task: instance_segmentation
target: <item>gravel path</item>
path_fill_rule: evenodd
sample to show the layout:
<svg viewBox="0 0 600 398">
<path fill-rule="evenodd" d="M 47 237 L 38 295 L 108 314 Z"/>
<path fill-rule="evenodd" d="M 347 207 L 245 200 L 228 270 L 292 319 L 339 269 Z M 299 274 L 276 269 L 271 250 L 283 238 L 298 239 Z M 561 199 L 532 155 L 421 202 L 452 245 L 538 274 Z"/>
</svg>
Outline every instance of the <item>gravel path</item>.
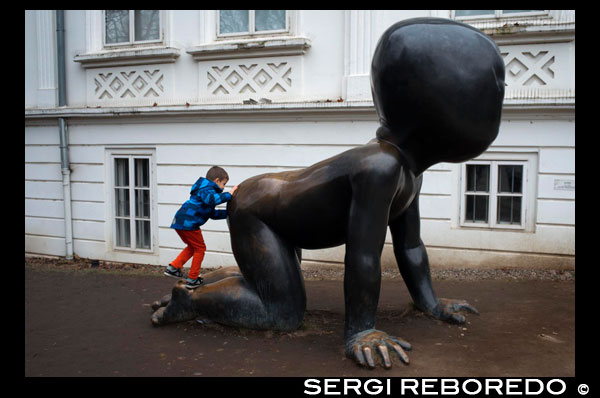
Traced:
<svg viewBox="0 0 600 398">
<path fill-rule="evenodd" d="M 492 269 L 488 268 L 482 269 L 473 268 L 453 269 L 431 269 L 432 280 L 532 280 L 555 281 L 573 281 L 575 277 L 575 271 L 566 269 L 551 269 L 503 268 L 499 267 Z M 151 275 L 161 276 L 164 271 L 164 266 L 145 264 L 122 263 L 99 261 L 98 267 L 92 267 L 90 259 L 76 257 L 69 262 L 63 258 L 37 257 L 25 256 L 25 265 L 38 269 L 67 270 L 87 270 L 91 271 L 100 270 L 112 272 Z M 343 280 L 344 274 L 344 268 L 337 266 L 328 266 L 316 267 L 312 266 L 303 269 L 304 280 Z M 402 279 L 397 270 L 384 268 L 382 272 L 382 280 L 388 280 Z M 202 269 L 201 274 L 204 274 L 219 268 Z"/>
</svg>

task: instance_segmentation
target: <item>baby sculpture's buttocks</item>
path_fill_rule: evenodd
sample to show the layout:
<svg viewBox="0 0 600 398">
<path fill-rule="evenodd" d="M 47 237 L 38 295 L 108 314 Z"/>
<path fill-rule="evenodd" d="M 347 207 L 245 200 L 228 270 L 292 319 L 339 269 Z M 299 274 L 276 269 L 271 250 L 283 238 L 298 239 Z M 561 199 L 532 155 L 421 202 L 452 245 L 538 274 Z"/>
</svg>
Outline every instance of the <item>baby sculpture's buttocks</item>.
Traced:
<svg viewBox="0 0 600 398">
<path fill-rule="evenodd" d="M 388 227 L 392 236 L 395 258 L 416 308 L 436 319 L 460 323 L 466 321 L 461 311 L 478 312 L 465 301 L 437 298 L 432 288 L 427 253 L 420 236 L 419 195 L 423 172 L 432 165 L 441 162 L 460 162 L 477 156 L 489 146 L 498 134 L 504 91 L 504 63 L 495 43 L 478 30 L 458 22 L 435 18 L 420 18 L 402 21 L 390 27 L 382 36 L 374 52 L 371 75 L 374 102 L 381 124 L 375 140 L 301 170 L 255 176 L 240 184 L 237 194 L 228 205 L 228 219 L 233 254 L 239 267 L 224 268 L 205 276 L 205 285 L 190 293 L 180 284 L 174 286 L 172 295 L 155 304 L 152 322 L 156 325 L 202 317 L 224 324 L 259 329 L 293 330 L 301 324 L 306 306 L 306 298 L 301 269 L 301 250 L 346 245 L 344 289 L 345 299 L 345 353 L 363 366 L 374 367 L 378 357 L 386 368 L 391 367 L 390 349 L 407 364 L 409 343 L 374 328 L 381 278 L 380 259 Z"/>
</svg>

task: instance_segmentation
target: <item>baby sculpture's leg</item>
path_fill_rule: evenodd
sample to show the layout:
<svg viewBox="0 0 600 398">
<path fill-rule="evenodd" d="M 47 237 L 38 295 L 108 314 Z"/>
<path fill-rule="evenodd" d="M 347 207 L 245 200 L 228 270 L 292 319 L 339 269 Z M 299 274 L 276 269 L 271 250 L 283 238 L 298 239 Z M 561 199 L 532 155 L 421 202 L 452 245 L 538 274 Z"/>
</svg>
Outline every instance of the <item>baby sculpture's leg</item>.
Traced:
<svg viewBox="0 0 600 398">
<path fill-rule="evenodd" d="M 240 267 L 241 275 L 234 274 L 214 282 L 199 287 L 192 292 L 187 291 L 181 282 L 174 287 L 171 300 L 165 307 L 161 307 L 152 315 L 152 322 L 157 325 L 188 320 L 200 317 L 224 324 L 257 329 L 293 330 L 298 327 L 303 318 L 306 302 L 304 287 L 296 248 L 286 242 L 261 221 L 254 217 L 238 213 L 230 221 L 230 230 L 234 255 Z"/>
</svg>

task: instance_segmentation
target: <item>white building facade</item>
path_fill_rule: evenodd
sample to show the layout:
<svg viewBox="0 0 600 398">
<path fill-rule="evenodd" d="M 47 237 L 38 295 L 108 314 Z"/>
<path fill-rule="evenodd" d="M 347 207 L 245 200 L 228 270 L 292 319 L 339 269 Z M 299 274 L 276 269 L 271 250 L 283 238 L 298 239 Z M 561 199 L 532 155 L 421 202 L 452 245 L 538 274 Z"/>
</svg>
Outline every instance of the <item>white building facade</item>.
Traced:
<svg viewBox="0 0 600 398">
<path fill-rule="evenodd" d="M 575 12 L 571 10 L 158 10 L 64 10 L 65 106 L 59 106 L 59 76 L 56 10 L 25 11 L 25 255 L 76 256 L 111 261 L 167 265 L 184 246 L 170 225 L 177 208 L 188 198 L 191 185 L 213 165 L 223 166 L 231 175 L 226 190 L 254 175 L 302 168 L 371 140 L 378 125 L 369 85 L 370 60 L 379 36 L 393 23 L 407 18 L 431 16 L 460 20 L 482 30 L 498 43 L 506 65 L 506 92 L 499 136 L 489 149 L 475 160 L 459 164 L 440 163 L 425 171 L 420 200 L 422 237 L 433 267 L 535 267 L 574 268 L 575 259 Z M 235 266 L 226 220 L 211 220 L 202 228 L 208 250 L 202 267 Z M 303 251 L 303 266 L 343 265 L 344 246 L 335 248 Z M 383 267 L 396 267 L 389 234 L 382 257 Z M 61 146 L 60 123 L 65 127 Z"/>
</svg>

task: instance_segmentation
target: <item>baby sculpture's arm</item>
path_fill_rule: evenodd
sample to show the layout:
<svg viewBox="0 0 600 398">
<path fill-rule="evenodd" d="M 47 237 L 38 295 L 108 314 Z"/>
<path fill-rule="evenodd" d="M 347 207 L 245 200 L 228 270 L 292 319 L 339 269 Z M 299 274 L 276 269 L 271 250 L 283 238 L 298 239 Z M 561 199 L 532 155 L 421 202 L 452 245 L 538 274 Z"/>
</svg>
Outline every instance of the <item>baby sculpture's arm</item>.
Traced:
<svg viewBox="0 0 600 398">
<path fill-rule="evenodd" d="M 346 309 L 345 316 L 345 341 L 346 355 L 364 366 L 375 367 L 375 358 L 380 357 L 373 351 L 378 351 L 386 368 L 391 367 L 389 349 L 395 351 L 404 362 L 408 363 L 408 358 L 402 348 L 410 349 L 410 344 L 400 339 L 388 335 L 384 332 L 375 329 L 375 318 L 379 296 L 381 279 L 380 258 L 386 235 L 389 210 L 397 185 L 397 174 L 393 173 L 364 172 L 359 176 L 355 177 L 353 183 L 353 195 L 348 220 L 346 246 L 344 287 Z"/>
<path fill-rule="evenodd" d="M 419 197 L 418 193 L 409 208 L 396 219 L 390 221 L 390 229 L 392 236 L 395 255 L 400 272 L 410 293 L 416 308 L 437 319 L 458 323 L 463 323 L 466 318 L 457 311 L 465 310 L 478 314 L 477 310 L 464 300 L 438 299 L 433 290 L 427 253 L 426 249 L 421 239 L 420 234 Z"/>
</svg>

